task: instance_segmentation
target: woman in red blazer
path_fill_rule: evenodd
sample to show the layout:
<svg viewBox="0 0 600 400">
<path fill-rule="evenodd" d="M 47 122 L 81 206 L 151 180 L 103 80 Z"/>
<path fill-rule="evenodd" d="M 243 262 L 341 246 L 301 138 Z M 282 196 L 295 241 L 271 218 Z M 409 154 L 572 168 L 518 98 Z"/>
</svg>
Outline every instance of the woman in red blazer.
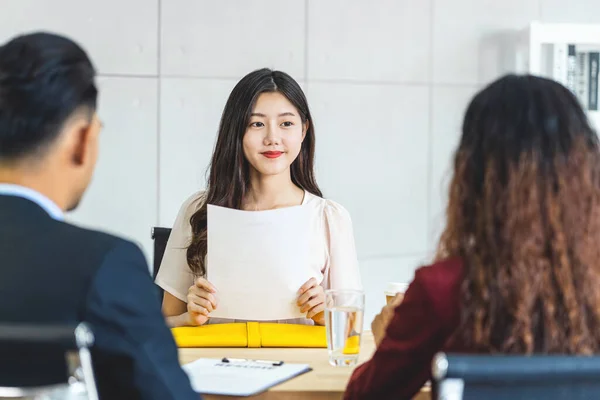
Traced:
<svg viewBox="0 0 600 400">
<path fill-rule="evenodd" d="M 400 305 L 385 308 L 371 325 L 378 347 L 372 359 L 355 370 L 347 389 L 345 399 L 409 399 L 430 379 L 432 358 L 437 351 L 529 354 L 533 353 L 590 354 L 600 352 L 600 149 L 598 140 L 575 96 L 558 83 L 539 77 L 510 75 L 497 80 L 474 97 L 466 112 L 461 140 L 454 159 L 454 175 L 450 186 L 445 229 L 441 237 L 435 264 L 418 269 Z"/>
</svg>

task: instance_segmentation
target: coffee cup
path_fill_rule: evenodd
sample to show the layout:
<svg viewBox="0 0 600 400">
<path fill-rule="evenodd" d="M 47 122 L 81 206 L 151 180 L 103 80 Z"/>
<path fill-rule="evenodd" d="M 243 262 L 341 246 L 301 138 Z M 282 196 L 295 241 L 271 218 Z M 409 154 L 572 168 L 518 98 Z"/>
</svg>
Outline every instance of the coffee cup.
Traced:
<svg viewBox="0 0 600 400">
<path fill-rule="evenodd" d="M 408 287 L 408 283 L 390 282 L 387 286 L 385 292 L 386 300 L 386 304 L 389 304 L 399 295 L 403 296 L 406 291 Z"/>
</svg>

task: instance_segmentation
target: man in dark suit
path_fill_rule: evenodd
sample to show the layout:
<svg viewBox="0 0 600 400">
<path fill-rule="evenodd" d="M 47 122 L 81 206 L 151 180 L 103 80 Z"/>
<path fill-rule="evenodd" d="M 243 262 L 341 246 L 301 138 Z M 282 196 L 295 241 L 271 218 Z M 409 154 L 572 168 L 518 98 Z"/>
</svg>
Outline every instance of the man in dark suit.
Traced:
<svg viewBox="0 0 600 400">
<path fill-rule="evenodd" d="M 74 323 L 85 321 L 91 325 L 96 339 L 92 354 L 99 391 L 102 399 L 198 399 L 178 362 L 177 348 L 161 313 L 158 297 L 143 254 L 137 246 L 120 238 L 74 226 L 63 221 L 63 212 L 74 209 L 81 199 L 92 177 L 98 150 L 98 138 L 102 125 L 96 113 L 97 90 L 94 83 L 95 71 L 84 50 L 67 38 L 44 32 L 17 37 L 0 47 L 0 321 L 18 323 Z M 66 374 L 61 367 L 49 373 L 41 364 L 20 365 L 24 349 L 0 349 L 1 357 L 15 361 L 10 370 L 0 370 L 0 379 L 26 385 L 55 380 Z"/>
</svg>

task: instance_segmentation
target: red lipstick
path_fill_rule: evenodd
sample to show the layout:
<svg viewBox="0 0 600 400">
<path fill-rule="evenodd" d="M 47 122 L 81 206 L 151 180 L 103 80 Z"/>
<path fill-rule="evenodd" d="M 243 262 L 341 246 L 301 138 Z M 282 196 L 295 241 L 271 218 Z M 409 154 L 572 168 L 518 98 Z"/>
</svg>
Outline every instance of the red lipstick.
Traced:
<svg viewBox="0 0 600 400">
<path fill-rule="evenodd" d="M 283 153 L 284 152 L 278 151 L 266 151 L 268 152 L 263 152 L 262 155 L 268 158 L 272 159 L 280 157 Z"/>
</svg>

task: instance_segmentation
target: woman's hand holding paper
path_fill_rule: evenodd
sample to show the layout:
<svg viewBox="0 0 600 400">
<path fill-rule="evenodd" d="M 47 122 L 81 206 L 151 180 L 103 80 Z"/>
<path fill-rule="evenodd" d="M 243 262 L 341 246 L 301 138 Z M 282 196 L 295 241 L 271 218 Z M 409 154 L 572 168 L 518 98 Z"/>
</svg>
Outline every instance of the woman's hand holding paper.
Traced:
<svg viewBox="0 0 600 400">
<path fill-rule="evenodd" d="M 187 300 L 188 321 L 189 325 L 202 325 L 206 323 L 210 317 L 209 314 L 217 308 L 216 288 L 208 281 L 203 278 L 199 278 L 195 281 L 195 285 L 191 286 L 188 291 Z"/>
</svg>

